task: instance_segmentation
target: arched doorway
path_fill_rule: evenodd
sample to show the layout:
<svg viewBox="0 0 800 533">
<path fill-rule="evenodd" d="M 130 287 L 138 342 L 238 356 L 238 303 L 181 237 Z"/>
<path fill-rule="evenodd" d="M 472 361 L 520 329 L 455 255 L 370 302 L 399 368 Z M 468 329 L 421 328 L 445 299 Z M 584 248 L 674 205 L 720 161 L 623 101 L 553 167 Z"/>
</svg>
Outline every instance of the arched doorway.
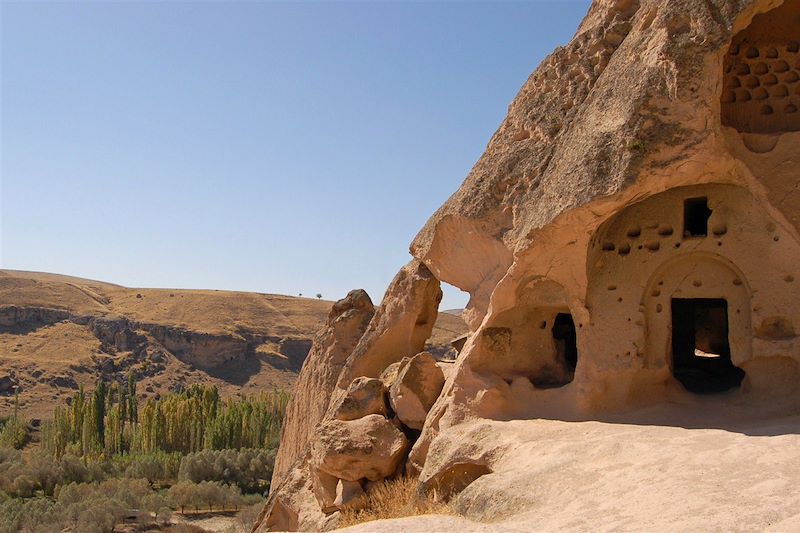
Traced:
<svg viewBox="0 0 800 533">
<path fill-rule="evenodd" d="M 751 357 L 750 292 L 744 277 L 734 265 L 720 256 L 706 253 L 692 253 L 675 258 L 658 268 L 648 283 L 644 298 L 646 313 L 646 341 L 649 366 L 656 368 L 667 364 L 673 377 L 691 392 L 702 394 L 721 392 L 739 387 L 746 373 L 737 366 Z"/>
</svg>

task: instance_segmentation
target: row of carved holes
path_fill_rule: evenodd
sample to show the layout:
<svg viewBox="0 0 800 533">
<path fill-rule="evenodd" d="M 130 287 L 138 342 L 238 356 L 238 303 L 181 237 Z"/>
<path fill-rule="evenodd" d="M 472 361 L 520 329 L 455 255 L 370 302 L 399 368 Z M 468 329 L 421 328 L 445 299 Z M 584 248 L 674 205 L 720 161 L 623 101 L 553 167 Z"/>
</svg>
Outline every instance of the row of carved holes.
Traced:
<svg viewBox="0 0 800 533">
<path fill-rule="evenodd" d="M 744 56 L 752 60 L 761 56 L 761 51 L 756 46 L 750 46 L 745 49 Z M 786 45 L 785 52 L 792 53 L 798 53 L 800 50 L 800 43 L 793 41 Z M 766 58 L 777 58 L 779 54 L 777 48 L 773 47 L 768 47 L 764 53 Z M 735 56 L 739 55 L 742 49 L 742 47 L 738 44 L 733 44 L 730 48 L 730 55 Z"/>
<path fill-rule="evenodd" d="M 774 73 L 781 74 L 789 72 L 786 77 L 786 81 L 790 83 L 797 80 L 797 74 L 792 72 L 788 63 L 783 60 L 779 60 L 771 66 L 766 63 L 762 62 L 757 63 L 751 67 L 748 63 L 738 63 L 734 65 L 727 65 L 725 72 L 727 74 L 733 74 L 739 76 L 743 76 L 752 74 L 759 75 L 769 74 L 770 70 Z M 800 69 L 800 59 L 794 64 L 794 69 Z M 771 74 L 772 78 L 776 79 L 775 74 Z"/>
</svg>

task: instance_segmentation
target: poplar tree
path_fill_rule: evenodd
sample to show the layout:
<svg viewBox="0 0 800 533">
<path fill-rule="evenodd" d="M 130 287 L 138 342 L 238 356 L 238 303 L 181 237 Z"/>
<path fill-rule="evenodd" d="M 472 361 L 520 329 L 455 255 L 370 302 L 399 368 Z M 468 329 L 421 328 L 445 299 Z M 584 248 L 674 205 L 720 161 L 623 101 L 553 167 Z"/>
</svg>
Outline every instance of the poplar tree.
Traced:
<svg viewBox="0 0 800 533">
<path fill-rule="evenodd" d="M 127 395 L 129 403 L 127 411 L 129 420 L 132 424 L 138 422 L 138 410 L 136 396 L 136 383 L 132 372 L 128 374 L 128 386 Z"/>
</svg>

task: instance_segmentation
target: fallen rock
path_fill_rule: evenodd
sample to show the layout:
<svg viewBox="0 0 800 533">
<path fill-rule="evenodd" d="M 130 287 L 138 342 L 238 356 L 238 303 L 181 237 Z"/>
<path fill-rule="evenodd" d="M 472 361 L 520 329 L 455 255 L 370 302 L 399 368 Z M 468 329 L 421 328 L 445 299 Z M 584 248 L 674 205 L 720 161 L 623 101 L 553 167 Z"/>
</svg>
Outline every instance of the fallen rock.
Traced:
<svg viewBox="0 0 800 533">
<path fill-rule="evenodd" d="M 386 388 L 381 380 L 373 378 L 361 377 L 354 379 L 344 396 L 333 411 L 333 418 L 344 421 L 355 420 L 373 414 L 387 416 L 386 395 Z"/>
<path fill-rule="evenodd" d="M 316 431 L 316 437 L 312 444 L 310 461 L 312 466 L 340 479 L 350 481 L 357 481 L 361 479 L 376 480 L 386 478 L 395 472 L 409 446 L 405 435 L 381 415 L 373 414 L 360 419 L 351 421 L 331 420 L 320 425 Z"/>
<path fill-rule="evenodd" d="M 401 363 L 398 375 L 391 387 L 389 396 L 392 408 L 403 423 L 410 428 L 421 430 L 424 424 L 427 414 L 437 399 L 442 390 L 444 383 L 444 375 L 431 354 L 427 352 L 422 352 Z"/>
</svg>

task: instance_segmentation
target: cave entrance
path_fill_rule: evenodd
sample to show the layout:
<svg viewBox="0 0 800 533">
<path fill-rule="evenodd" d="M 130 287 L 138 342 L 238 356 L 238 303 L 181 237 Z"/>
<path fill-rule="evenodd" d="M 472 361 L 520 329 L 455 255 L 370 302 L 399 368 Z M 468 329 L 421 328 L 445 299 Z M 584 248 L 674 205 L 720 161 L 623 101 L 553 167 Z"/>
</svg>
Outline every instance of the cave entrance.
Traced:
<svg viewBox="0 0 800 533">
<path fill-rule="evenodd" d="M 552 335 L 555 342 L 557 354 L 556 353 L 557 360 L 563 362 L 566 372 L 569 376 L 569 381 L 571 381 L 577 365 L 578 354 L 577 345 L 577 338 L 575 324 L 572 315 L 568 313 L 558 313 L 554 320 L 552 330 Z"/>
<path fill-rule="evenodd" d="M 672 374 L 688 391 L 699 394 L 708 394 L 722 392 L 739 386 L 746 373 L 732 364 L 728 333 L 728 305 L 725 299 L 672 299 Z"/>
</svg>

